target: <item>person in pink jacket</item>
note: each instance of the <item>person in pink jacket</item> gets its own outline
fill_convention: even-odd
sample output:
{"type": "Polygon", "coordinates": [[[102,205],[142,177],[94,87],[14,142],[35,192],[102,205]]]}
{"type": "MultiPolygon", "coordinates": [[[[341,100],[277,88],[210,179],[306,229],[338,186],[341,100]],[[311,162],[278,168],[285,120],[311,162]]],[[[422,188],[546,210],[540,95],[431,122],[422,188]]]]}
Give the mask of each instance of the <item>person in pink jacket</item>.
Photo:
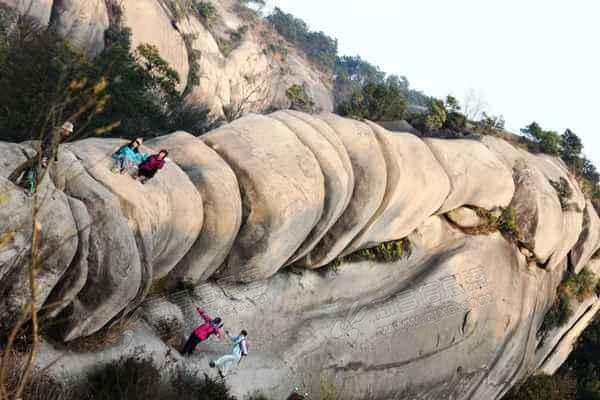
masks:
{"type": "Polygon", "coordinates": [[[208,339],[213,334],[217,336],[220,340],[222,336],[221,328],[223,327],[223,323],[220,317],[213,318],[201,308],[197,307],[197,312],[205,322],[205,323],[194,329],[184,347],[182,353],[184,356],[193,354],[195,349],[198,344],[208,339]]]}

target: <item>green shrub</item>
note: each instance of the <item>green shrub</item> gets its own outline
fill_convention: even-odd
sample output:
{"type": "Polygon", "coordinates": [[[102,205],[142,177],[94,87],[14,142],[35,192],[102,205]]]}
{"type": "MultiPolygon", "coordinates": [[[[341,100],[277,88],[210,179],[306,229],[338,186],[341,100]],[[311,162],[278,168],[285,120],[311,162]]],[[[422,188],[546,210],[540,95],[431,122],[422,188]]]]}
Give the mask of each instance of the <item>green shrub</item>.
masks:
{"type": "Polygon", "coordinates": [[[418,115],[410,121],[416,128],[425,133],[433,132],[442,128],[446,123],[447,117],[447,113],[444,102],[442,100],[431,98],[427,105],[427,112],[418,115]]]}
{"type": "Polygon", "coordinates": [[[513,240],[520,240],[521,236],[519,231],[517,219],[515,211],[512,207],[508,207],[503,210],[497,222],[498,229],[506,236],[507,236],[513,240]]]}
{"type": "Polygon", "coordinates": [[[266,18],[269,23],[274,27],[276,31],[292,44],[304,51],[308,58],[329,69],[333,69],[337,55],[337,40],[333,39],[322,32],[318,32],[310,31],[307,24],[302,20],[282,11],[279,7],[275,7],[271,15],[266,18]]]}
{"type": "Polygon", "coordinates": [[[530,151],[537,151],[553,155],[559,155],[560,153],[561,137],[554,131],[543,130],[540,125],[535,122],[531,123],[520,131],[533,141],[530,151]]]}
{"type": "Polygon", "coordinates": [[[556,191],[563,210],[569,209],[569,201],[573,194],[572,190],[568,182],[564,177],[560,177],[559,181],[549,180],[550,183],[556,191]]]}
{"type": "Polygon", "coordinates": [[[576,380],[571,377],[563,377],[557,378],[547,375],[539,375],[530,377],[520,388],[511,390],[502,400],[575,400],[576,388],[576,380]]]}
{"type": "Polygon", "coordinates": [[[109,33],[112,44],[92,61],[74,52],[68,44],[51,29],[41,28],[25,18],[8,30],[0,31],[0,105],[0,139],[10,141],[20,141],[33,139],[49,129],[47,122],[49,116],[59,121],[72,115],[78,132],[82,136],[110,135],[124,137],[151,137],[181,129],[201,133],[200,127],[207,121],[207,110],[200,105],[188,106],[178,93],[179,75],[160,55],[155,47],[143,44],[132,52],[129,30],[112,26],[109,33]],[[79,112],[92,95],[97,101],[95,107],[79,112]],[[62,115],[51,115],[58,107],[62,115]],[[190,125],[175,125],[183,122],[190,125]]]}
{"type": "Polygon", "coordinates": [[[484,112],[481,119],[476,122],[474,129],[477,133],[488,135],[504,130],[505,126],[505,121],[503,116],[499,116],[489,115],[484,112]]]}
{"type": "Polygon", "coordinates": [[[351,263],[365,261],[370,261],[382,263],[390,263],[409,257],[412,252],[412,246],[408,238],[398,240],[385,242],[373,247],[359,250],[348,255],[339,257],[334,260],[324,267],[324,270],[330,270],[337,273],[342,264],[347,263],[351,263]]]}
{"type": "Polygon", "coordinates": [[[337,389],[333,383],[329,381],[325,376],[321,376],[320,383],[320,400],[338,400],[338,396],[337,389]]]}
{"type": "Polygon", "coordinates": [[[564,325],[571,318],[573,311],[571,307],[571,302],[574,298],[581,303],[585,300],[595,294],[596,289],[598,282],[593,272],[586,267],[582,271],[577,274],[569,274],[561,283],[557,289],[557,298],[550,309],[545,316],[540,330],[543,334],[553,329],[564,325]]]}
{"type": "Polygon", "coordinates": [[[87,385],[83,388],[78,400],[237,400],[230,395],[224,381],[217,381],[210,378],[205,374],[202,380],[195,376],[181,371],[177,373],[172,382],[161,381],[161,375],[159,371],[164,370],[164,366],[155,366],[150,359],[136,358],[129,358],[120,360],[98,371],[89,377],[87,385]]]}
{"type": "Polygon", "coordinates": [[[545,316],[540,329],[540,333],[544,334],[554,329],[562,326],[568,322],[572,315],[573,311],[570,304],[570,300],[566,293],[559,290],[557,298],[545,316]]]}
{"type": "Polygon", "coordinates": [[[368,119],[374,121],[387,121],[403,119],[407,103],[399,87],[392,79],[382,83],[367,83],[360,89],[355,91],[348,100],[343,102],[338,105],[338,112],[340,115],[358,119],[368,119]]]}
{"type": "Polygon", "coordinates": [[[222,54],[227,58],[242,42],[244,37],[248,30],[248,26],[243,26],[239,27],[236,31],[227,31],[228,38],[218,37],[217,42],[222,54]]]}
{"type": "Polygon", "coordinates": [[[212,2],[206,1],[199,1],[194,4],[194,6],[198,14],[203,18],[206,23],[208,28],[212,27],[213,24],[217,21],[219,16],[216,8],[212,2]]]}
{"type": "Polygon", "coordinates": [[[578,273],[569,275],[562,285],[562,290],[571,298],[575,298],[580,302],[592,296],[595,292],[597,281],[595,274],[588,268],[586,267],[578,273]]]}
{"type": "Polygon", "coordinates": [[[293,110],[301,111],[310,113],[315,111],[315,106],[314,102],[307,93],[305,85],[294,84],[286,90],[286,95],[291,103],[289,108],[293,110]]]}

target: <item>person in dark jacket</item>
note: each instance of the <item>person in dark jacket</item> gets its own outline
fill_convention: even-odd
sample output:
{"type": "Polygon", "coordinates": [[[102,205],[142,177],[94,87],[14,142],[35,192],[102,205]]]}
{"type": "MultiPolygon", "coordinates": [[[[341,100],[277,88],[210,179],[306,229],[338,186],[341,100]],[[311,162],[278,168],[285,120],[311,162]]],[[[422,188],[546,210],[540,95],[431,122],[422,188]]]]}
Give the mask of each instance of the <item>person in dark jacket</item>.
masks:
{"type": "Polygon", "coordinates": [[[212,334],[216,335],[220,340],[222,337],[221,327],[223,327],[223,323],[220,317],[213,318],[201,308],[197,307],[197,311],[198,313],[204,321],[204,323],[193,330],[182,351],[182,355],[192,355],[195,349],[198,344],[208,339],[212,334]]]}
{"type": "Polygon", "coordinates": [[[168,151],[163,149],[157,154],[153,155],[149,157],[143,162],[139,165],[138,172],[138,177],[143,185],[150,179],[154,177],[158,170],[162,169],[166,162],[166,158],[168,155],[168,151]]]}
{"type": "Polygon", "coordinates": [[[43,137],[41,145],[41,155],[42,153],[41,163],[43,168],[47,168],[50,161],[58,161],[58,150],[60,143],[67,139],[74,131],[74,124],[67,120],[59,129],[56,129],[43,137]]]}

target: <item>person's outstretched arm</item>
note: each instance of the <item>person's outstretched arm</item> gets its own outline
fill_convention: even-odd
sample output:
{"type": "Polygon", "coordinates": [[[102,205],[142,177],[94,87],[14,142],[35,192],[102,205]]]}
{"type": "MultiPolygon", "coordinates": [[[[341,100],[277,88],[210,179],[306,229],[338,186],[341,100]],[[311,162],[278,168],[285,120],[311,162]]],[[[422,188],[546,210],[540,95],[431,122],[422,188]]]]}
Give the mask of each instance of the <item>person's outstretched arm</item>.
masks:
{"type": "Polygon", "coordinates": [[[205,310],[200,307],[197,307],[196,309],[198,313],[205,322],[211,322],[213,319],[205,310]]]}

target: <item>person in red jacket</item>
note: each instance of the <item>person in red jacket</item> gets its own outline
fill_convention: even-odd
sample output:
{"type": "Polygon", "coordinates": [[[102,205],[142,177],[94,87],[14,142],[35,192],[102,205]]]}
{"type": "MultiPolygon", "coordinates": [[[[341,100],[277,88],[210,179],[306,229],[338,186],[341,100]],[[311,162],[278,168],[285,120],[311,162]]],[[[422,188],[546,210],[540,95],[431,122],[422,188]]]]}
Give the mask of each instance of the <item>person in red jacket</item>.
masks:
{"type": "Polygon", "coordinates": [[[206,322],[193,330],[182,351],[182,355],[191,355],[198,344],[208,339],[212,334],[216,335],[220,340],[222,337],[221,327],[223,327],[223,323],[220,317],[213,318],[201,308],[196,309],[201,318],[206,322]]]}
{"type": "Polygon", "coordinates": [[[165,160],[168,155],[168,151],[163,149],[157,154],[153,155],[149,157],[139,165],[138,170],[137,178],[139,178],[142,184],[145,184],[147,181],[155,176],[156,172],[164,167],[166,161],[165,160]]]}

